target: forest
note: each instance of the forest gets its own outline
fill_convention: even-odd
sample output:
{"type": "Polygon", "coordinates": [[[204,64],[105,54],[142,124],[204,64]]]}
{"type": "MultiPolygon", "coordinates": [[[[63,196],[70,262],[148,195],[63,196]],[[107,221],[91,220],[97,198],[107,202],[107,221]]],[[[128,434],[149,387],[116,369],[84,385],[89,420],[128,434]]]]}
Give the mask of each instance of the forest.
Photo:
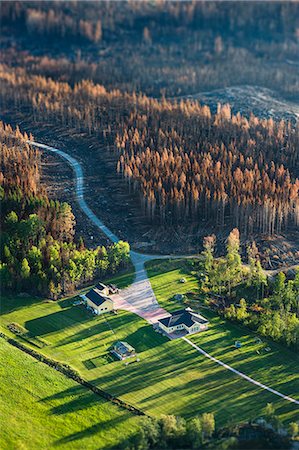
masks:
{"type": "MultiPolygon", "coordinates": [[[[261,265],[259,251],[254,241],[247,249],[247,259],[246,264],[242,263],[240,251],[240,231],[236,228],[231,231],[227,239],[225,257],[218,258],[214,257],[216,241],[215,235],[205,237],[203,244],[203,261],[199,275],[201,288],[207,295],[216,293],[216,311],[221,314],[227,319],[238,322],[256,331],[261,335],[292,347],[297,350],[299,346],[299,272],[298,268],[293,277],[287,277],[283,272],[279,272],[272,280],[268,278],[261,265]]],[[[215,306],[212,301],[211,306],[215,306]]]]}
{"type": "Polygon", "coordinates": [[[29,108],[35,124],[50,123],[85,133],[96,140],[103,140],[115,157],[115,173],[122,177],[127,188],[139,196],[141,213],[152,223],[165,226],[186,223],[214,223],[220,230],[224,227],[238,227],[241,233],[246,236],[256,232],[269,236],[299,225],[299,198],[298,161],[299,127],[289,121],[258,118],[252,114],[248,118],[238,113],[234,114],[228,104],[219,105],[216,112],[212,113],[209,107],[194,100],[181,100],[153,99],[141,94],[122,93],[118,90],[107,91],[105,87],[86,80],[74,85],[28,74],[24,69],[12,69],[3,64],[0,71],[1,101],[4,109],[13,106],[20,110],[29,108]]]}
{"type": "Polygon", "coordinates": [[[148,417],[143,417],[140,431],[130,440],[124,443],[123,448],[129,450],[170,449],[185,449],[216,448],[220,450],[231,449],[239,450],[247,448],[261,449],[264,448],[288,448],[290,444],[289,438],[298,434],[298,424],[294,422],[290,423],[287,433],[284,437],[278,432],[280,424],[273,403],[268,403],[265,408],[265,420],[270,425],[268,430],[258,426],[255,420],[248,424],[240,424],[234,427],[217,430],[215,418],[213,413],[204,413],[186,421],[182,416],[164,415],[159,419],[148,417]]]}
{"type": "Polygon", "coordinates": [[[111,89],[118,88],[127,91],[143,92],[154,97],[186,95],[225,86],[246,84],[266,86],[292,98],[299,95],[298,71],[296,64],[299,43],[298,2],[226,2],[222,4],[216,1],[202,2],[198,1],[172,2],[160,0],[156,2],[133,1],[95,2],[45,2],[31,1],[1,2],[2,46],[2,60],[14,66],[25,66],[35,73],[74,83],[86,77],[111,89]],[[34,45],[37,39],[42,46],[34,45]]]}
{"type": "Polygon", "coordinates": [[[12,293],[29,292],[36,295],[47,295],[55,299],[60,296],[72,292],[77,288],[98,278],[112,274],[117,270],[126,267],[129,263],[129,245],[121,241],[106,248],[102,246],[91,249],[85,247],[83,239],[75,235],[75,218],[69,204],[48,198],[45,186],[41,185],[40,152],[26,142],[33,137],[0,121],[1,151],[0,182],[1,218],[0,274],[2,293],[12,293]]]}

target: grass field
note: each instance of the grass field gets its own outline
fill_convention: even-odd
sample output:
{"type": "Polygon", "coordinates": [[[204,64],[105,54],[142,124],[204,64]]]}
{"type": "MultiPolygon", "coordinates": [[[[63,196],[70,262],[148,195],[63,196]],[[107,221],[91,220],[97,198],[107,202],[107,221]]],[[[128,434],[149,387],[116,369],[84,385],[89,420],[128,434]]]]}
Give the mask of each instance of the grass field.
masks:
{"type": "MultiPolygon", "coordinates": [[[[153,331],[152,327],[139,317],[124,311],[99,317],[92,316],[82,307],[72,307],[72,301],[64,300],[53,302],[32,301],[28,308],[18,307],[15,299],[15,306],[1,316],[1,328],[8,335],[7,324],[15,322],[26,328],[31,335],[43,340],[47,345],[39,351],[61,361],[66,362],[79,371],[83,377],[104,389],[152,415],[175,414],[190,417],[202,412],[211,411],[215,413],[218,426],[254,417],[262,413],[267,402],[273,402],[281,419],[287,422],[299,419],[297,406],[258,388],[200,355],[192,347],[182,340],[170,341],[153,331]],[[126,366],[123,362],[110,360],[108,351],[111,344],[120,339],[125,340],[135,347],[141,360],[126,366]]],[[[299,398],[297,367],[298,356],[271,344],[272,352],[257,356],[253,334],[220,319],[205,311],[211,322],[210,331],[191,337],[195,342],[211,353],[262,382],[266,383],[286,394],[299,398]],[[236,338],[243,342],[243,348],[239,351],[231,348],[236,338]]],[[[180,293],[196,290],[196,278],[189,274],[189,264],[163,261],[160,268],[158,263],[151,267],[149,273],[153,287],[162,306],[171,310],[182,306],[168,300],[180,288],[180,293]],[[183,276],[187,283],[181,284],[178,280],[183,276]],[[160,275],[164,271],[165,277],[160,275]]]]}
{"type": "Polygon", "coordinates": [[[137,430],[140,419],[102,399],[66,377],[15,348],[0,338],[0,364],[1,368],[0,387],[1,391],[0,402],[1,429],[0,438],[0,446],[2,450],[15,449],[48,449],[58,447],[64,449],[99,449],[118,448],[122,441],[130,436],[137,430]]]}
{"type": "Polygon", "coordinates": [[[147,273],[159,304],[170,312],[184,307],[183,303],[172,299],[177,294],[185,294],[189,292],[199,293],[198,284],[195,275],[192,275],[192,260],[155,260],[147,263],[146,265],[147,273]],[[185,279],[185,283],[179,282],[183,278],[185,279]]]}

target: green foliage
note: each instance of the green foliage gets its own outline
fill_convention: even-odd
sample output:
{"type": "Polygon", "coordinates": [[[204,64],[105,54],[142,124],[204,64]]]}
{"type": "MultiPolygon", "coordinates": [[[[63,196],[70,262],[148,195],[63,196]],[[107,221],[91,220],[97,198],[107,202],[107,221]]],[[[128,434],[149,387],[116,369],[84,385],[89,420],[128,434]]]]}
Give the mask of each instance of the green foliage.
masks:
{"type": "Polygon", "coordinates": [[[73,291],[77,287],[92,280],[97,277],[102,277],[114,273],[120,268],[126,267],[129,263],[130,257],[130,248],[128,243],[120,241],[107,248],[101,247],[94,249],[87,249],[81,239],[77,245],[73,240],[74,234],[74,217],[70,205],[51,200],[45,196],[38,197],[32,193],[28,194],[20,192],[17,197],[14,190],[18,187],[13,182],[9,186],[5,185],[3,205],[3,209],[7,211],[12,207],[11,200],[13,196],[13,208],[4,216],[3,225],[3,237],[0,249],[0,273],[3,292],[8,292],[13,288],[14,292],[27,291],[37,294],[48,295],[55,299],[60,295],[73,291]]]}
{"type": "Polygon", "coordinates": [[[215,422],[213,413],[205,413],[200,416],[197,416],[187,421],[180,416],[168,415],[162,415],[160,419],[148,417],[143,418],[141,424],[141,429],[130,442],[125,446],[126,448],[143,450],[154,449],[188,449],[192,448],[197,449],[201,447],[204,435],[206,439],[210,439],[215,430],[215,422]]]}
{"type": "Polygon", "coordinates": [[[215,430],[215,421],[214,414],[210,413],[204,413],[201,417],[202,432],[203,432],[204,437],[206,437],[210,438],[213,434],[215,430]]]}
{"type": "Polygon", "coordinates": [[[192,419],[187,423],[188,435],[190,443],[190,447],[195,449],[200,447],[202,443],[203,439],[202,422],[200,418],[196,417],[192,419]]]}
{"type": "Polygon", "coordinates": [[[297,437],[299,433],[299,423],[297,422],[291,422],[289,425],[289,433],[293,439],[297,437]]]}
{"type": "Polygon", "coordinates": [[[203,249],[202,255],[204,259],[203,263],[206,273],[210,272],[213,266],[214,258],[214,252],[216,239],[215,235],[211,235],[213,236],[208,236],[204,238],[203,243],[204,251],[203,249]]]}
{"type": "Polygon", "coordinates": [[[21,278],[24,279],[28,279],[30,275],[30,267],[27,259],[25,257],[22,261],[21,268],[21,278]]]}
{"type": "Polygon", "coordinates": [[[268,403],[265,408],[265,416],[267,419],[271,419],[275,414],[275,409],[273,403],[268,403]]]}
{"type": "Polygon", "coordinates": [[[240,242],[238,229],[233,229],[227,240],[227,253],[226,258],[213,259],[212,252],[215,243],[208,237],[204,239],[203,265],[206,272],[206,281],[201,284],[206,291],[211,290],[227,296],[230,301],[230,305],[225,307],[224,315],[227,319],[236,320],[255,329],[264,336],[268,336],[275,341],[282,341],[291,346],[299,349],[299,270],[296,274],[294,279],[287,280],[284,273],[278,273],[272,287],[268,285],[267,277],[258,258],[258,249],[254,243],[247,248],[249,268],[242,267],[240,252],[240,242]],[[247,301],[242,297],[238,305],[232,290],[237,290],[248,297],[247,301]],[[264,298],[265,288],[272,293],[268,298],[264,298]],[[256,299],[251,298],[256,291],[256,299]]]}

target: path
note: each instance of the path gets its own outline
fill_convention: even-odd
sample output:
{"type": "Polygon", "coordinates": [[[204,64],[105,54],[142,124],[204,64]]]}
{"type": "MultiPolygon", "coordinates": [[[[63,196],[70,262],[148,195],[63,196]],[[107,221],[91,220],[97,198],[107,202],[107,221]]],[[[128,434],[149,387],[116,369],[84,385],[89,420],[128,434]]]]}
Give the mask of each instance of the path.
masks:
{"type": "Polygon", "coordinates": [[[273,389],[255,380],[243,373],[235,369],[212,356],[199,347],[187,338],[186,337],[182,337],[183,341],[184,340],[195,349],[206,357],[234,373],[243,378],[251,383],[280,397],[290,402],[292,402],[298,405],[299,405],[299,401],[291,397],[285,395],[276,390],[273,389]]]}
{"type": "MultiPolygon", "coordinates": [[[[116,296],[115,301],[117,309],[124,309],[133,312],[151,323],[155,323],[160,318],[171,315],[167,311],[160,307],[153,292],[145,267],[145,262],[161,257],[157,255],[150,255],[142,254],[131,250],[130,254],[135,270],[135,279],[133,284],[126,289],[122,290],[121,294],[116,296]]],[[[87,204],[84,198],[84,177],[82,168],[80,163],[73,157],[59,149],[43,144],[32,141],[27,142],[43,150],[46,150],[58,155],[67,161],[75,172],[76,186],[76,194],[79,205],[82,210],[93,223],[96,226],[114,243],[120,240],[94,213],[87,204]]]]}
{"type": "MultiPolygon", "coordinates": [[[[171,315],[167,311],[160,307],[157,301],[146,272],[145,266],[145,262],[158,258],[162,259],[167,258],[182,258],[183,255],[178,256],[172,255],[150,255],[142,254],[131,250],[131,259],[135,269],[135,279],[132,285],[122,291],[116,298],[116,306],[120,309],[124,309],[133,312],[146,320],[150,323],[155,323],[160,318],[171,315]]],[[[59,149],[43,144],[32,141],[28,141],[28,143],[42,149],[47,150],[58,155],[68,161],[75,173],[76,179],[76,195],[80,206],[82,210],[95,225],[114,243],[119,241],[119,238],[107,227],[100,220],[89,207],[84,199],[84,177],[82,168],[80,164],[76,159],[59,149]]],[[[182,339],[206,357],[248,381],[249,382],[286,400],[299,405],[299,401],[291,397],[285,395],[257,381],[217,359],[210,355],[187,338],[183,337],[182,339]]]]}

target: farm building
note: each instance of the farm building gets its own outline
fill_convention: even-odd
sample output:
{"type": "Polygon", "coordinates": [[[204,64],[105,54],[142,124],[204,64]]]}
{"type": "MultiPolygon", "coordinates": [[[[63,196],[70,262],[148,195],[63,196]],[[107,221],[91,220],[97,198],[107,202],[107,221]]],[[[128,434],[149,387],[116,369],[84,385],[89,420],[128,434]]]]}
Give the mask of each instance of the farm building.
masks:
{"type": "MultiPolygon", "coordinates": [[[[105,294],[106,290],[102,289],[98,289],[98,285],[85,294],[81,294],[81,298],[86,301],[87,305],[94,309],[97,314],[102,314],[113,310],[114,308],[113,300],[105,294]]],[[[109,289],[107,288],[108,289],[108,293],[109,293],[109,289]]]]}
{"type": "Polygon", "coordinates": [[[120,341],[119,341],[115,343],[110,351],[111,353],[115,355],[118,359],[123,360],[127,358],[136,356],[135,348],[126,342],[120,341]]]}
{"type": "Polygon", "coordinates": [[[161,330],[169,334],[180,331],[181,332],[185,331],[189,334],[200,332],[208,329],[208,320],[201,315],[194,312],[190,307],[185,309],[179,310],[174,312],[169,316],[158,320],[158,325],[161,330]]]}

